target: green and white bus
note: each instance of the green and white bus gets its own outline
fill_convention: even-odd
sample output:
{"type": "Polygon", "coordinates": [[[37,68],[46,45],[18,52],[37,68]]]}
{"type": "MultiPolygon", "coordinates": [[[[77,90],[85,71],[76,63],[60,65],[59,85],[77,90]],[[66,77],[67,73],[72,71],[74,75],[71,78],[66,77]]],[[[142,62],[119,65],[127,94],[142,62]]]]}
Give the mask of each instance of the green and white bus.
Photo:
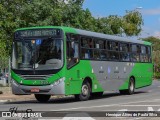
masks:
{"type": "Polygon", "coordinates": [[[13,46],[12,55],[12,66],[11,70],[12,84],[12,90],[13,94],[18,95],[23,95],[34,94],[36,99],[40,102],[46,102],[50,99],[51,95],[75,95],[75,98],[79,100],[88,100],[92,96],[98,96],[102,95],[104,91],[119,91],[124,94],[124,93],[133,94],[135,89],[151,85],[152,83],[153,69],[152,56],[152,52],[151,43],[143,41],[137,40],[130,40],[127,38],[103,34],[89,31],[72,28],[68,27],[54,26],[44,26],[42,27],[34,27],[17,29],[14,34],[13,46]]]}

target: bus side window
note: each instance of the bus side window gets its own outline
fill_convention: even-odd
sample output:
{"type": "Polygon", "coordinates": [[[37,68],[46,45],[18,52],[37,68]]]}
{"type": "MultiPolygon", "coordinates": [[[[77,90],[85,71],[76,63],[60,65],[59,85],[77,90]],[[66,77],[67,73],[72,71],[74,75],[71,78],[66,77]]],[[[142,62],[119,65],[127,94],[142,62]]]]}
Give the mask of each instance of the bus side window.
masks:
{"type": "Polygon", "coordinates": [[[125,43],[121,43],[119,44],[120,56],[120,61],[130,61],[130,54],[128,53],[129,51],[129,44],[125,43]]]}
{"type": "Polygon", "coordinates": [[[152,62],[151,55],[151,47],[149,46],[147,46],[147,49],[146,53],[147,51],[148,62],[152,62]]]}
{"type": "MultiPolygon", "coordinates": [[[[75,41],[74,38],[69,38],[71,39],[67,40],[67,67],[69,68],[73,66],[78,62],[79,56],[79,50],[78,44],[77,40],[78,42],[77,38],[75,41]]],[[[72,35],[71,37],[73,37],[72,35]]]]}
{"type": "Polygon", "coordinates": [[[140,62],[140,49],[141,51],[140,46],[133,44],[131,46],[131,61],[134,62],[140,62]]]}
{"type": "Polygon", "coordinates": [[[141,45],[141,47],[140,58],[141,62],[147,62],[148,60],[147,61],[146,51],[146,47],[141,45]]]}
{"type": "Polygon", "coordinates": [[[94,42],[92,38],[86,37],[81,37],[81,58],[84,59],[92,59],[93,57],[93,52],[92,48],[94,48],[94,42]]]}

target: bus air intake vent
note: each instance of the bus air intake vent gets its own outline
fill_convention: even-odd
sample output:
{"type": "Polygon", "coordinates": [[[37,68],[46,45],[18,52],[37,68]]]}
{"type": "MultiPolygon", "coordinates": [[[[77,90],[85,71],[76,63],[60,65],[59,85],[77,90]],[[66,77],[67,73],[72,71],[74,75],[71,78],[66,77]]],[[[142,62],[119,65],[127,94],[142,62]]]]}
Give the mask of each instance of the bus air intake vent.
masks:
{"type": "Polygon", "coordinates": [[[49,75],[18,75],[25,80],[45,80],[52,76],[53,74],[49,75]]]}

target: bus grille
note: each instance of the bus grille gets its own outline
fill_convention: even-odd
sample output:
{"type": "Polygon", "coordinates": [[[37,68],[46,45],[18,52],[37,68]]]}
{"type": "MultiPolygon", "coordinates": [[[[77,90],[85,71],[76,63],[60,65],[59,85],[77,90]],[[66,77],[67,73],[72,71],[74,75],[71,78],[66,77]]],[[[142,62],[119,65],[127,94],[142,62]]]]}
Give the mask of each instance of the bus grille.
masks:
{"type": "Polygon", "coordinates": [[[45,80],[52,76],[54,74],[49,74],[51,75],[18,75],[25,80],[45,80]]]}

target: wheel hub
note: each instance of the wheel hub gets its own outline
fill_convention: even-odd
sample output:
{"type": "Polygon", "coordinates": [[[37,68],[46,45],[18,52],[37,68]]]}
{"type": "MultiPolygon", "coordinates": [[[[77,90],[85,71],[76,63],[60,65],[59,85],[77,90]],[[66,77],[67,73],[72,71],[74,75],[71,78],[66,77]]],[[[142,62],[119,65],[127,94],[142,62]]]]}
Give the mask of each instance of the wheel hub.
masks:
{"type": "Polygon", "coordinates": [[[131,82],[130,86],[130,90],[133,91],[134,90],[134,86],[132,82],[131,82]]]}
{"type": "Polygon", "coordinates": [[[83,85],[82,88],[82,94],[86,96],[88,93],[88,86],[87,85],[83,85]]]}

